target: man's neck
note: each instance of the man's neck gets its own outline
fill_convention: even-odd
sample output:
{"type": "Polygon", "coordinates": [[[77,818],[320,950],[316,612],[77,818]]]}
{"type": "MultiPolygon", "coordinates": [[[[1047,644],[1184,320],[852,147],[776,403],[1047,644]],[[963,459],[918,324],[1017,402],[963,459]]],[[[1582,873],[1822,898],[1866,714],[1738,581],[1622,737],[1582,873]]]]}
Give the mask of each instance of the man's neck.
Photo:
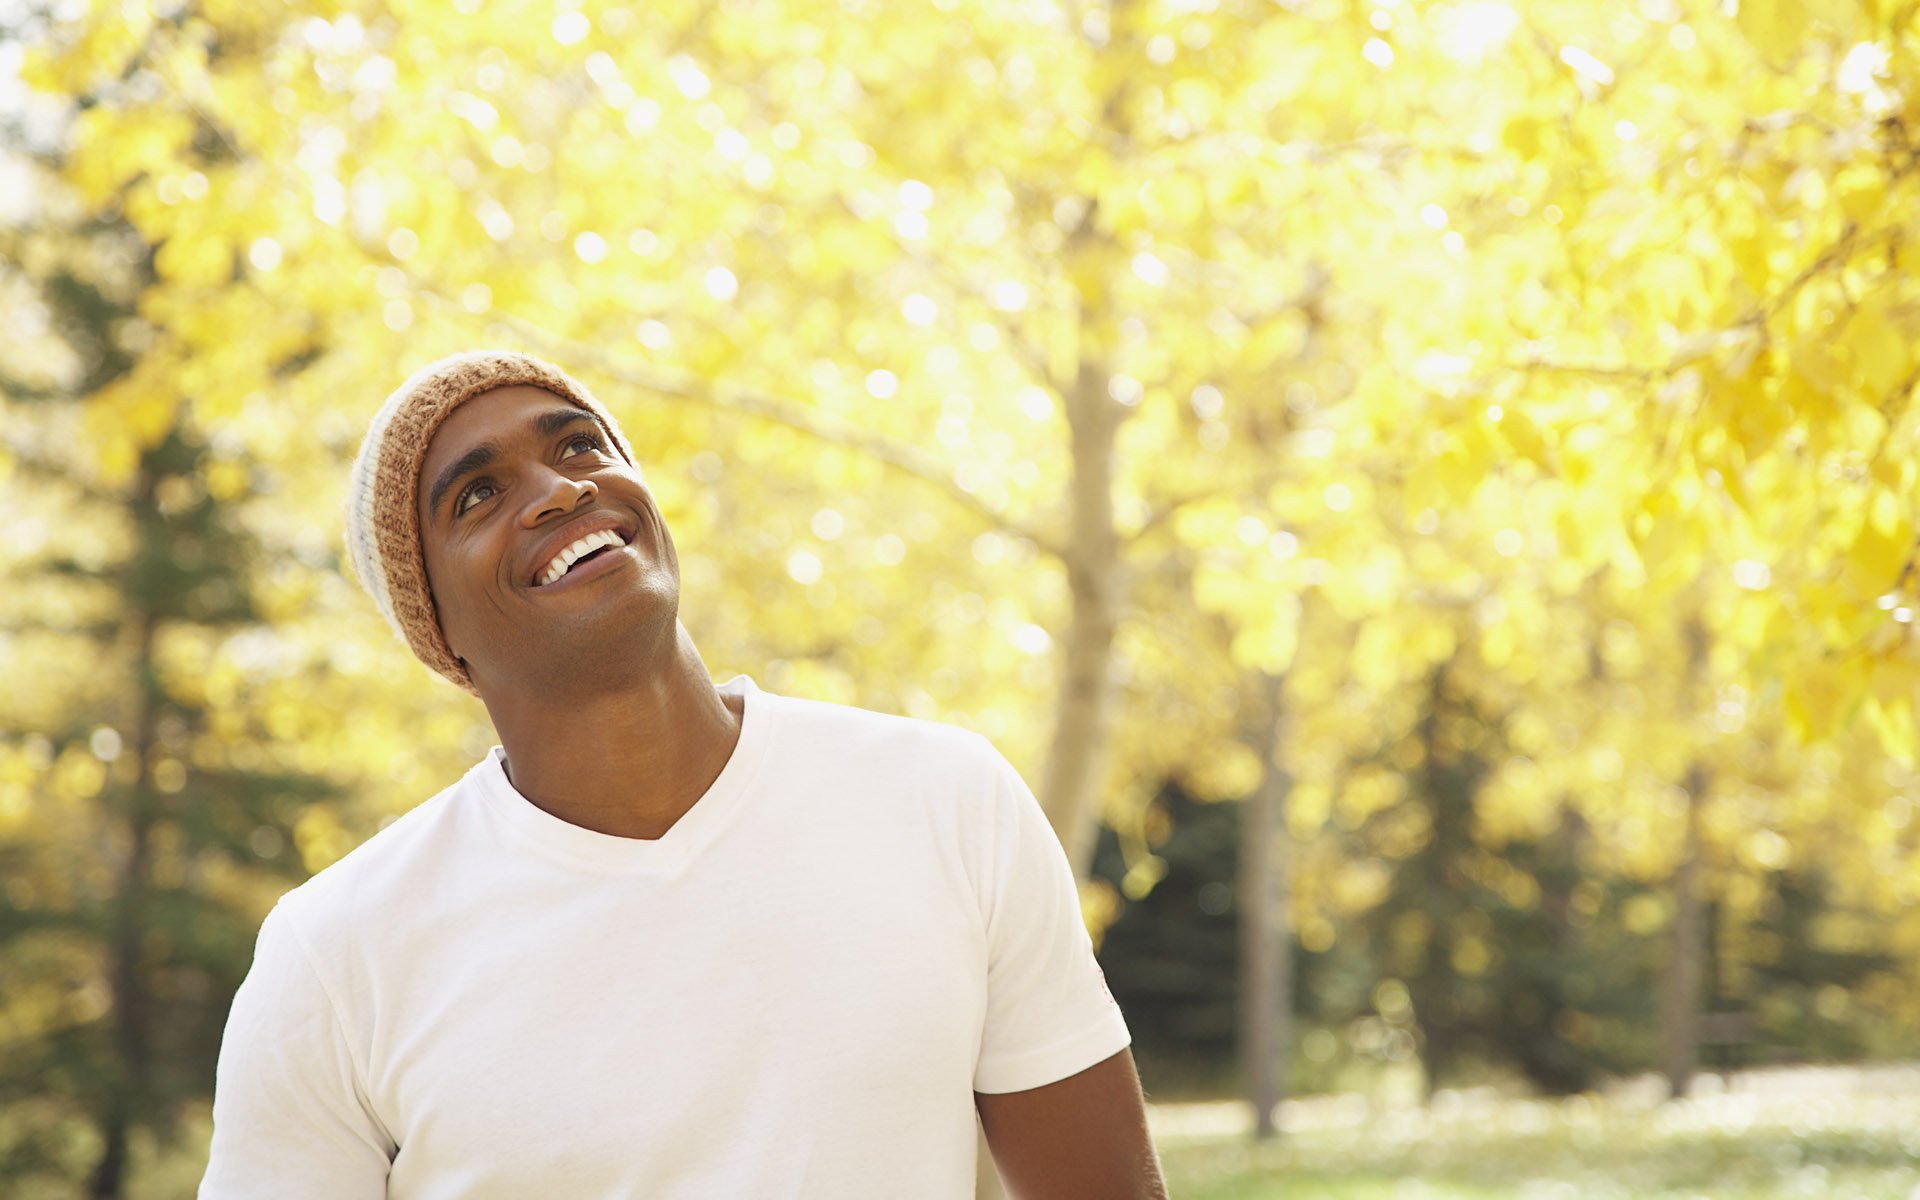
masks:
{"type": "Polygon", "coordinates": [[[705,794],[729,760],[738,741],[744,709],[742,697],[720,694],[683,627],[668,662],[638,677],[630,686],[596,690],[557,701],[532,699],[523,693],[506,703],[489,700],[489,710],[505,750],[508,776],[515,789],[537,807],[571,824],[612,836],[652,840],[663,835],[705,794]]]}

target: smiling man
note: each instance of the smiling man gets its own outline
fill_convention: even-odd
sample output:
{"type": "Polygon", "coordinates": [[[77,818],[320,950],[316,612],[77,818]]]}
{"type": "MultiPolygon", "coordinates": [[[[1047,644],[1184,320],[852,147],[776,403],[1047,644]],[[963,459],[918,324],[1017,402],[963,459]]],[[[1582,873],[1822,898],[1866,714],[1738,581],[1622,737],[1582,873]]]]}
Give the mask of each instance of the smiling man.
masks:
{"type": "Polygon", "coordinates": [[[1015,1197],[1114,1199],[1163,1196],[1123,1020],[1099,977],[1064,857],[1028,788],[984,738],[955,728],[767,693],[743,675],[716,687],[681,621],[676,549],[622,432],[592,395],[557,367],[523,355],[485,351],[436,361],[410,378],[377,414],[355,467],[347,524],[355,572],[425,664],[484,701],[502,742],[462,778],[285,897],[268,917],[222,1044],[205,1200],[269,1197],[421,1200],[847,1198],[962,1200],[974,1191],[974,1114],[1015,1197]]]}

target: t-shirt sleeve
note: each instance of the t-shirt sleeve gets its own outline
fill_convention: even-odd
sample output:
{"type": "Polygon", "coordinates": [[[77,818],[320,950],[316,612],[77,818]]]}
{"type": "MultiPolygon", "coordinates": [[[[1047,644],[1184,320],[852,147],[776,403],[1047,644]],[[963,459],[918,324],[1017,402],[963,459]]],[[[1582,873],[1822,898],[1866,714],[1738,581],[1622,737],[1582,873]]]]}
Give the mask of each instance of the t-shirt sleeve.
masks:
{"type": "Polygon", "coordinates": [[[1110,1057],[1130,1045],[1128,1030],[1094,957],[1068,860],[1036,799],[1015,770],[995,750],[995,788],[990,873],[987,884],[988,991],[986,1017],[973,1086],[978,1093],[1002,1093],[1026,1090],[1062,1080],[1110,1057]]]}
{"type": "Polygon", "coordinates": [[[253,964],[234,1000],[218,1057],[210,1162],[198,1192],[199,1200],[235,1200],[271,1196],[285,1200],[383,1200],[394,1146],[370,1111],[339,1014],[283,906],[275,908],[261,928],[253,964]]]}

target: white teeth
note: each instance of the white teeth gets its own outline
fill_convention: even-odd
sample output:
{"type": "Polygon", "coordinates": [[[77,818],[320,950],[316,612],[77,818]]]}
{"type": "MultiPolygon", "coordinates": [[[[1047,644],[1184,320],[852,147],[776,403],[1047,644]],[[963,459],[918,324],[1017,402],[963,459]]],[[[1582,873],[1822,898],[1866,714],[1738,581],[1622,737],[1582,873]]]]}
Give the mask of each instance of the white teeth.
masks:
{"type": "Polygon", "coordinates": [[[624,542],[619,535],[610,530],[603,530],[583,537],[558,552],[549,562],[537,581],[537,586],[548,585],[564,575],[577,560],[596,549],[621,546],[624,542]]]}

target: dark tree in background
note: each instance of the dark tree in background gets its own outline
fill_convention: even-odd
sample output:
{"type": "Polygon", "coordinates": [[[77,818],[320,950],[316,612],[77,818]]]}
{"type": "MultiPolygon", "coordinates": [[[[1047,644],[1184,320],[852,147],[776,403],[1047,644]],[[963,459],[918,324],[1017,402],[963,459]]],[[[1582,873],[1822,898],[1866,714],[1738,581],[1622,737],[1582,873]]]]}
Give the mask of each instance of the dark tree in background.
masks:
{"type": "Polygon", "coordinates": [[[0,831],[0,970],[13,1019],[0,1028],[0,1194],[34,1179],[103,1199],[126,1195],[135,1140],[143,1133],[165,1146],[210,1096],[219,1037],[232,996],[248,966],[262,905],[305,875],[293,828],[305,806],[330,794],[321,781],[277,766],[269,737],[244,715],[242,698],[213,699],[166,661],[169,641],[214,645],[250,629],[266,637],[248,582],[262,552],[207,485],[208,450],[202,433],[167,417],[120,478],[89,469],[84,414],[88,397],[128,377],[145,330],[132,301],[153,276],[153,255],[109,204],[75,222],[0,230],[8,285],[33,294],[34,316],[80,367],[62,379],[0,363],[9,414],[4,435],[13,493],[35,499],[34,513],[9,515],[55,525],[38,550],[14,562],[0,606],[0,642],[20,658],[56,664],[26,692],[0,700],[0,745],[41,774],[28,819],[0,831]]]}
{"type": "Polygon", "coordinates": [[[1485,1067],[1516,1070],[1543,1093],[1564,1094],[1591,1088],[1602,1072],[1634,1065],[1607,1036],[1623,1023],[1644,1027],[1651,1019],[1649,947],[1597,918],[1617,906],[1625,885],[1613,880],[1586,882],[1584,827],[1577,814],[1564,808],[1558,826],[1542,839],[1517,838],[1495,851],[1475,834],[1476,804],[1490,761],[1506,752],[1499,740],[1500,718],[1442,667],[1431,680],[1424,713],[1413,731],[1419,765],[1409,773],[1407,800],[1359,831],[1362,841],[1379,839],[1384,823],[1420,826],[1416,849],[1394,863],[1387,898],[1364,919],[1382,973],[1405,986],[1428,1087],[1456,1083],[1485,1067]]]}
{"type": "MultiPolygon", "coordinates": [[[[1340,856],[1386,862],[1390,884],[1378,905],[1340,924],[1335,944],[1318,954],[1298,949],[1293,1008],[1321,1044],[1312,1061],[1296,1050],[1290,1072],[1299,1093],[1341,1087],[1340,1064],[1418,1060],[1430,1088],[1510,1075],[1549,1095],[1579,1092],[1611,1076],[1656,1069],[1663,1059],[1656,999],[1667,952],[1667,929],[1643,915],[1670,905],[1664,880],[1637,881],[1600,868],[1590,830],[1570,805],[1548,832],[1491,846],[1474,832],[1488,762],[1505,753],[1496,706],[1451,681],[1444,669],[1431,680],[1423,713],[1410,731],[1414,746],[1384,745],[1371,766],[1409,762],[1404,799],[1349,828],[1336,821],[1318,836],[1340,840],[1340,856]]],[[[1150,892],[1130,898],[1105,933],[1099,956],[1111,988],[1127,1013],[1144,1079],[1161,1094],[1230,1092],[1238,1030],[1238,802],[1198,803],[1170,783],[1156,795],[1145,829],[1165,872],[1150,892]]],[[[1898,1032],[1859,1020],[1858,995],[1897,979],[1897,963],[1871,945],[1872,924],[1836,903],[1831,881],[1814,871],[1786,870],[1759,877],[1767,890],[1755,920],[1740,924],[1708,891],[1703,948],[1702,1061],[1717,1069],[1800,1060],[1830,1061],[1907,1052],[1898,1032]]],[[[1131,859],[1117,834],[1103,829],[1093,873],[1122,893],[1131,859]]]]}
{"type": "MultiPolygon", "coordinates": [[[[1197,803],[1171,783],[1157,795],[1149,825],[1166,831],[1166,839],[1152,850],[1166,862],[1166,873],[1146,896],[1129,904],[1103,935],[1099,957],[1110,988],[1128,1018],[1136,1055],[1150,1087],[1159,1079],[1189,1085],[1226,1074],[1233,1064],[1237,1034],[1238,902],[1234,882],[1239,826],[1237,803],[1197,803]]],[[[1114,831],[1102,826],[1092,865],[1092,875],[1121,890],[1129,866],[1114,831]]]]}
{"type": "MultiPolygon", "coordinates": [[[[1710,997],[1714,1007],[1730,1013],[1751,1014],[1745,1030],[1737,1024],[1729,1038],[1708,1038],[1702,1052],[1708,1064],[1717,1067],[1760,1065],[1782,1058],[1781,1047],[1791,1047],[1815,1061],[1843,1061],[1866,1055],[1894,1056],[1907,1052],[1901,1045],[1876,1045],[1876,1029],[1858,1019],[1856,996],[1876,979],[1897,978],[1899,964],[1892,956],[1867,942],[1873,926],[1858,915],[1837,910],[1831,901],[1829,880],[1818,870],[1787,870],[1772,876],[1772,888],[1763,905],[1763,921],[1748,947],[1751,977],[1748,988],[1757,1001],[1749,1006],[1730,996],[1716,969],[1710,997]],[[1819,924],[1837,920],[1856,925],[1855,946],[1834,945],[1843,939],[1821,935],[1819,924]]],[[[1709,931],[1719,929],[1720,920],[1709,918],[1709,931]]]]}

